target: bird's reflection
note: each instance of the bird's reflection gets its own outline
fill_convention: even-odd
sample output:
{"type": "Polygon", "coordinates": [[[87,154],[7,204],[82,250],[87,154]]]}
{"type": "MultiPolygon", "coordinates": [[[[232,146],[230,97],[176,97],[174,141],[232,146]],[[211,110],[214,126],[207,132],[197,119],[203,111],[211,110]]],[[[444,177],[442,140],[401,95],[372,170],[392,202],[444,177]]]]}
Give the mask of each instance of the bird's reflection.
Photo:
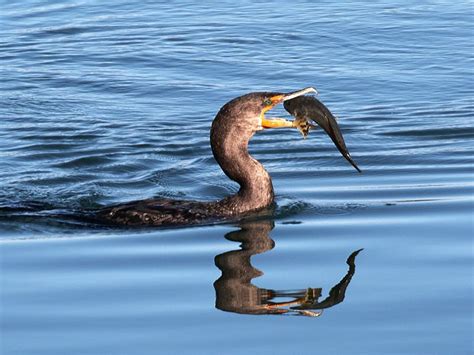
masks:
{"type": "Polygon", "coordinates": [[[225,311],[246,314],[276,314],[297,315],[317,317],[321,315],[324,309],[329,308],[343,301],[346,290],[355,272],[355,258],[362,249],[353,252],[346,261],[349,266],[347,273],[329,292],[329,296],[319,302],[322,292],[321,288],[310,288],[299,290],[276,290],[260,288],[251,283],[252,279],[260,276],[264,273],[251,265],[251,256],[271,250],[275,245],[274,241],[270,238],[269,233],[274,227],[273,221],[258,221],[256,222],[245,222],[240,225],[241,230],[233,231],[225,235],[226,239],[241,243],[241,249],[228,252],[215,256],[215,265],[222,271],[221,277],[215,281],[214,286],[216,293],[216,308],[225,311]]]}

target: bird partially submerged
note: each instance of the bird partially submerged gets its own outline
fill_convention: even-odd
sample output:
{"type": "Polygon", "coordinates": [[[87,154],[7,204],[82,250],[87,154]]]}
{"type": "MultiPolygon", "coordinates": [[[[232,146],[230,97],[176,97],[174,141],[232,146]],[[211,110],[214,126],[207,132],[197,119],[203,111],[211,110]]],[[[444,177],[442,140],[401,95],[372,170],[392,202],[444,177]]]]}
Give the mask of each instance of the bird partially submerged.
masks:
{"type": "Polygon", "coordinates": [[[236,194],[215,202],[164,199],[164,198],[142,200],[103,208],[95,214],[95,219],[103,223],[136,226],[170,226],[207,223],[238,217],[264,209],[274,203],[274,192],[271,177],[260,162],[251,157],[248,151],[248,142],[258,130],[274,128],[298,128],[307,136],[309,127],[313,126],[309,121],[311,120],[322,127],[331,138],[343,155],[356,169],[360,171],[350,157],[335,118],[324,105],[312,97],[303,95],[317,93],[316,89],[310,87],[295,92],[287,93],[263,92],[250,93],[236,98],[225,104],[218,112],[212,124],[210,135],[211,148],[215,159],[227,176],[241,186],[236,194]],[[264,114],[283,101],[287,110],[296,117],[295,121],[278,118],[266,118],[264,114]]]}

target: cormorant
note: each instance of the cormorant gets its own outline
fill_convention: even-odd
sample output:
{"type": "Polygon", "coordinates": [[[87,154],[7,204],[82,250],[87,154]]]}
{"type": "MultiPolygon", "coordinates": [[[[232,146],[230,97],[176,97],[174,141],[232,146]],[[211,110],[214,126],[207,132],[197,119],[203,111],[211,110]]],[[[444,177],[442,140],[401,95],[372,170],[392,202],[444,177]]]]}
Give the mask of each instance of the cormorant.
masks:
{"type": "Polygon", "coordinates": [[[215,202],[164,199],[164,198],[142,200],[103,208],[95,214],[95,219],[103,223],[118,225],[143,226],[149,225],[158,226],[171,226],[206,223],[233,218],[264,209],[274,203],[274,192],[271,177],[260,162],[251,157],[248,151],[248,142],[256,132],[265,128],[296,127],[307,133],[310,119],[321,125],[331,137],[346,158],[350,157],[344,145],[338,144],[343,139],[333,115],[327,116],[327,112],[310,108],[320,101],[303,102],[299,105],[297,101],[290,107],[285,107],[291,113],[296,110],[297,120],[291,121],[280,118],[266,119],[265,113],[282,102],[291,102],[308,93],[317,93],[316,89],[311,87],[289,93],[265,92],[254,92],[235,98],[224,105],[217,114],[212,124],[210,135],[211,148],[215,159],[227,176],[241,186],[236,194],[215,202]],[[296,109],[303,104],[308,107],[307,112],[300,112],[296,109]],[[321,124],[323,119],[330,123],[321,124]]]}

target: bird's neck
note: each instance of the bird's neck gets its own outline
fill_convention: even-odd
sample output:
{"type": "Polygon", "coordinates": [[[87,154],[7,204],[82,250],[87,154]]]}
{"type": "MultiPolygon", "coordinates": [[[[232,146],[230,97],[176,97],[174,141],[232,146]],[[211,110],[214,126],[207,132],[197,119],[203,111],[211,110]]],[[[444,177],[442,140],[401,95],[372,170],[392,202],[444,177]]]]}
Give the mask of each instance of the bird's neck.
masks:
{"type": "Polygon", "coordinates": [[[274,194],[272,181],[270,176],[262,164],[250,156],[246,148],[233,162],[242,174],[239,178],[235,180],[241,186],[237,194],[231,197],[240,213],[260,209],[268,206],[274,202],[274,194]]]}
{"type": "Polygon", "coordinates": [[[238,137],[214,137],[214,140],[211,134],[211,144],[215,159],[228,177],[240,185],[240,190],[234,195],[226,198],[219,202],[228,213],[237,214],[258,210],[266,207],[272,204],[274,200],[274,195],[272,182],[270,176],[261,163],[251,157],[248,151],[248,141],[252,136],[242,139],[242,136],[238,137]]]}

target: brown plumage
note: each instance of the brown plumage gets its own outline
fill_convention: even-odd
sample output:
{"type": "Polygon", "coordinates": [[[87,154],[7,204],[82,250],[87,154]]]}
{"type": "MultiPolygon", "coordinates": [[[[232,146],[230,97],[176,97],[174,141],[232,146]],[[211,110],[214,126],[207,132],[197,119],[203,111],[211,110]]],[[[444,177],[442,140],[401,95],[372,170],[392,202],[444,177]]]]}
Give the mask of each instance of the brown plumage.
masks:
{"type": "Polygon", "coordinates": [[[310,92],[316,92],[312,87],[288,94],[269,92],[260,92],[247,94],[234,99],[225,104],[218,112],[212,124],[210,135],[211,148],[215,159],[227,176],[240,185],[239,191],[234,195],[225,198],[219,201],[210,202],[164,199],[164,198],[136,201],[104,208],[95,213],[94,219],[102,223],[120,225],[143,226],[147,225],[160,226],[168,226],[207,223],[234,218],[265,209],[272,205],[274,201],[274,193],[271,177],[260,162],[251,157],[248,151],[248,142],[256,132],[264,128],[277,127],[294,127],[292,122],[281,119],[268,120],[264,117],[264,113],[283,101],[293,99],[310,92]]]}

